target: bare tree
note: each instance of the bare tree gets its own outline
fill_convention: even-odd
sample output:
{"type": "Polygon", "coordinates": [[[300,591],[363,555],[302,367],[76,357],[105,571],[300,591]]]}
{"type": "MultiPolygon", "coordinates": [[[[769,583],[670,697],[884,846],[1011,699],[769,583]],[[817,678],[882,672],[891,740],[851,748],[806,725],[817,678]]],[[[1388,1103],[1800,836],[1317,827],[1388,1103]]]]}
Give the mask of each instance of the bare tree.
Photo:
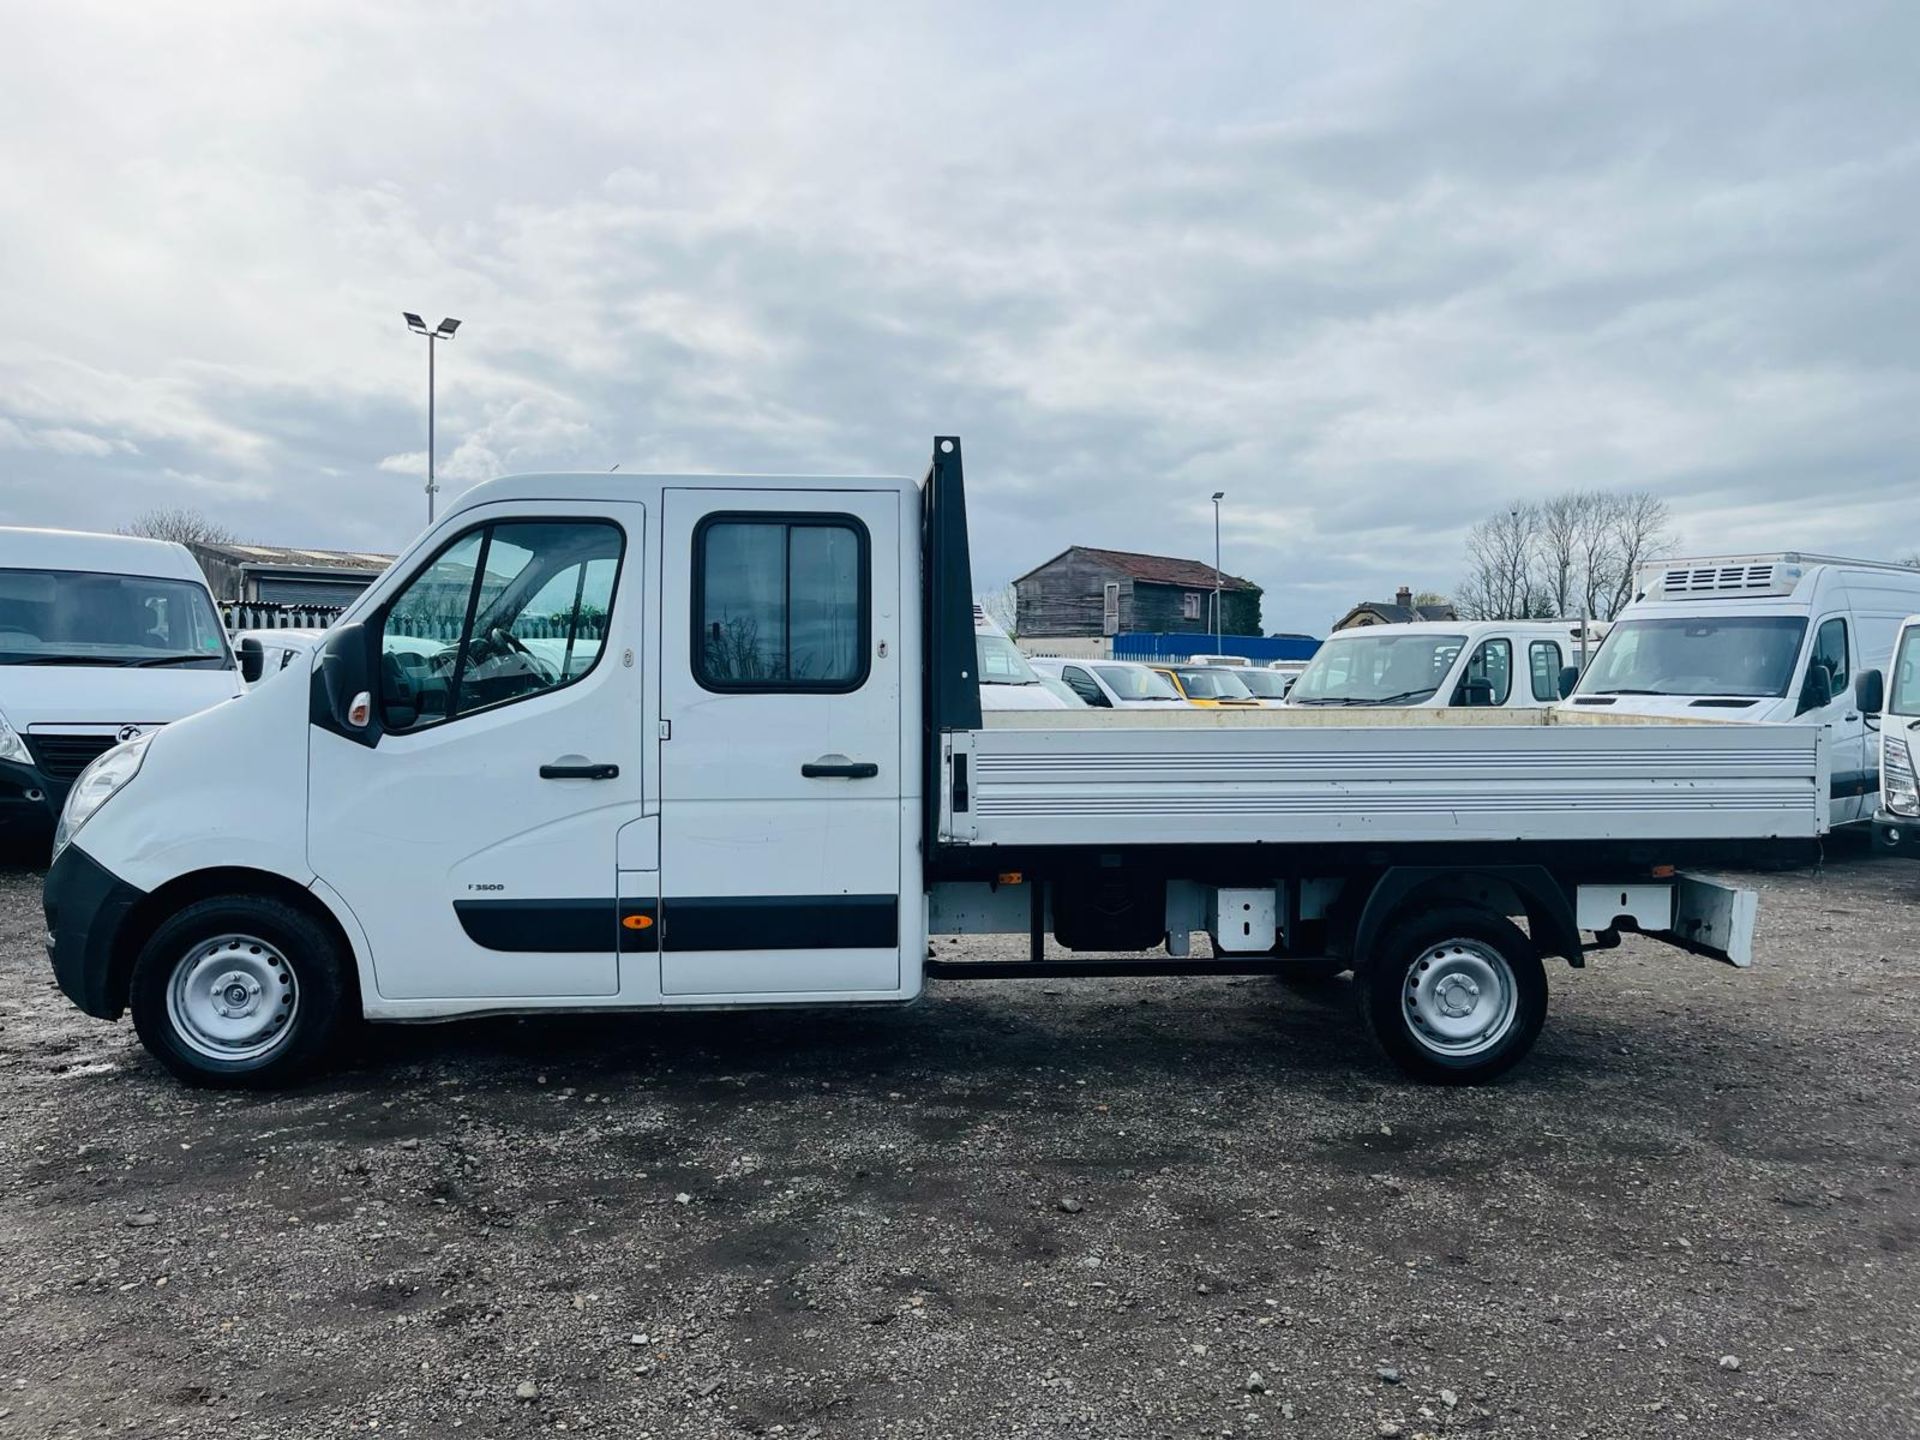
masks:
{"type": "Polygon", "coordinates": [[[1648,492],[1572,491],[1535,504],[1515,504],[1481,522],[1468,534],[1468,575],[1461,585],[1458,608],[1464,619],[1571,618],[1577,614],[1599,619],[1612,618],[1631,598],[1635,570],[1664,551],[1672,542],[1670,515],[1663,500],[1648,492]]]}
{"type": "Polygon", "coordinates": [[[238,540],[235,532],[209,518],[198,509],[184,506],[155,507],[139,514],[118,532],[127,535],[185,543],[231,544],[238,540]]]}
{"type": "Polygon", "coordinates": [[[1612,603],[1605,613],[1594,618],[1611,618],[1631,600],[1635,573],[1640,566],[1666,552],[1673,542],[1670,513],[1664,501],[1649,492],[1629,492],[1618,497],[1618,508],[1613,520],[1615,576],[1612,603]]]}
{"type": "Polygon", "coordinates": [[[989,618],[1010,636],[1018,635],[1017,594],[1016,588],[1011,582],[993,590],[976,594],[975,602],[989,618]]]}
{"type": "Polygon", "coordinates": [[[1534,573],[1538,542],[1539,513],[1536,507],[1518,502],[1476,525],[1468,537],[1468,574],[1460,585],[1457,606],[1462,618],[1475,619],[1523,618],[1535,609],[1534,573]]]}

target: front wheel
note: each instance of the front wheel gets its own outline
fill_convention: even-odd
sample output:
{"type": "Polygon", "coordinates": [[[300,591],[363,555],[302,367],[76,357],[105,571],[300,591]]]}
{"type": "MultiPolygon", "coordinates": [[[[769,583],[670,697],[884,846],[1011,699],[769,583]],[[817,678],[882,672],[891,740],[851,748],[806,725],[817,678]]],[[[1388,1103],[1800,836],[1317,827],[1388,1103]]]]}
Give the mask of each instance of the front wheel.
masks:
{"type": "Polygon", "coordinates": [[[233,1088],[268,1088],[302,1079],[329,1056],[345,1022],[351,993],[345,955],[328,929],[302,910],[265,896],[214,897],[191,904],[162,924],[142,949],[132,973],[130,1005],[135,1026],[145,1048],[179,1078],[195,1084],[233,1088]]]}
{"type": "Polygon", "coordinates": [[[1391,925],[1375,945],[1354,987],[1363,1016],[1382,1050],[1405,1072],[1418,1079],[1441,1084],[1478,1084],[1503,1074],[1529,1052],[1544,1022],[1548,987],[1539,951],[1506,916],[1462,905],[1415,915],[1391,925]]]}

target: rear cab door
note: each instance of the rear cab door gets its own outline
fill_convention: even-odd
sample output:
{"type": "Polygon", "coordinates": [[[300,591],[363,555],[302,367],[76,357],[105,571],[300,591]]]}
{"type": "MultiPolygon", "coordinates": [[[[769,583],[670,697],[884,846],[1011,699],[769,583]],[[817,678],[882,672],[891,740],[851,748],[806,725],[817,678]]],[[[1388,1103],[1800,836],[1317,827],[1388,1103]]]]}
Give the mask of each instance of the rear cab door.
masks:
{"type": "Polygon", "coordinates": [[[901,589],[903,516],[911,494],[835,481],[849,489],[669,488],[663,496],[660,699],[660,900],[658,938],[662,997],[669,1004],[895,997],[919,986],[920,886],[904,886],[914,832],[903,705],[912,682],[901,589]],[[914,965],[902,965],[906,945],[914,947],[914,965]]]}

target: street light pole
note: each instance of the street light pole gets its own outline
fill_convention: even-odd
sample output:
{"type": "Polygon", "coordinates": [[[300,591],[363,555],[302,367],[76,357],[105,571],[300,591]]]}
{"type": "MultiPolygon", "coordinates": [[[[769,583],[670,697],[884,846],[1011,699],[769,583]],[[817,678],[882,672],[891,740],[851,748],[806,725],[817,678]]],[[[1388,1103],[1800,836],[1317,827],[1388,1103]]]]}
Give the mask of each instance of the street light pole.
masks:
{"type": "Polygon", "coordinates": [[[1215,529],[1214,631],[1215,653],[1221,653],[1222,630],[1221,599],[1221,567],[1220,518],[1220,504],[1225,492],[1214,492],[1211,498],[1214,507],[1215,529]]]}
{"type": "Polygon", "coordinates": [[[409,330],[428,339],[429,373],[428,410],[428,471],[426,490],[429,527],[433,524],[435,516],[435,498],[437,491],[435,457],[435,352],[437,341],[451,340],[462,322],[457,319],[444,318],[436,329],[429,330],[420,316],[411,312],[402,312],[409,330]]]}

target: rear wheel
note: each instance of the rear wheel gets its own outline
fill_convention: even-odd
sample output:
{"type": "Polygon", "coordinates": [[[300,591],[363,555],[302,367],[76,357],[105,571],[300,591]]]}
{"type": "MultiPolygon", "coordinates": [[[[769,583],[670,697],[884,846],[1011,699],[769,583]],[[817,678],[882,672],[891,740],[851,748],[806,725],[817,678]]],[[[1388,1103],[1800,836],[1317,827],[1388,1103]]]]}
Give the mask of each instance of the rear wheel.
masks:
{"type": "Polygon", "coordinates": [[[1537,948],[1507,917],[1475,907],[1459,906],[1413,915],[1390,926],[1376,944],[1354,987],[1362,1014],[1380,1046],[1402,1070],[1419,1079],[1444,1084],[1472,1084],[1494,1079],[1522,1059],[1533,1046],[1544,1020],[1547,997],[1545,973],[1537,948]]]}
{"type": "Polygon", "coordinates": [[[207,1086],[263,1088],[291,1083],[314,1071],[331,1054],[347,1017],[350,995],[347,962],[335,937],[312,916],[284,902],[260,896],[228,896],[196,901],[162,924],[141,950],[132,975],[130,1004],[136,1029],[148,1051],[179,1078],[207,1086]]]}

